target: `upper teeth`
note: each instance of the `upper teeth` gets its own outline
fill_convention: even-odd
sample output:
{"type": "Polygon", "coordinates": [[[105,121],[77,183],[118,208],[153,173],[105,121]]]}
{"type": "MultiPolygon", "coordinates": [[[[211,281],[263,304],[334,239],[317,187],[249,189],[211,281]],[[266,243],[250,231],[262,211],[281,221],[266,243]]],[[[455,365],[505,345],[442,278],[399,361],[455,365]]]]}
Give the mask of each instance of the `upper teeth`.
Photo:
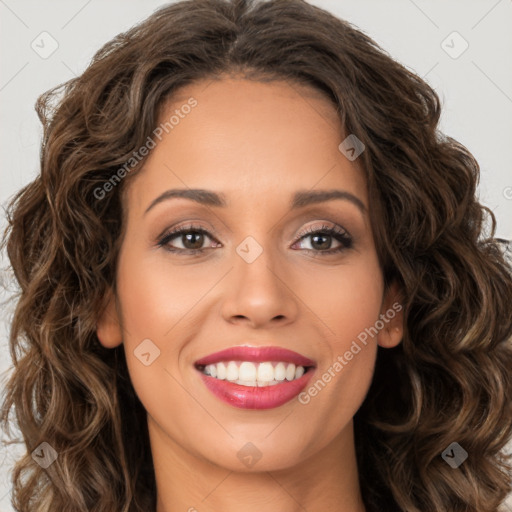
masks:
{"type": "Polygon", "coordinates": [[[296,366],[292,363],[280,362],[275,363],[269,362],[255,363],[247,361],[231,361],[214,364],[206,365],[203,371],[206,374],[221,380],[226,380],[248,386],[252,386],[273,385],[285,380],[290,381],[300,377],[304,374],[305,370],[303,366],[296,366]]]}

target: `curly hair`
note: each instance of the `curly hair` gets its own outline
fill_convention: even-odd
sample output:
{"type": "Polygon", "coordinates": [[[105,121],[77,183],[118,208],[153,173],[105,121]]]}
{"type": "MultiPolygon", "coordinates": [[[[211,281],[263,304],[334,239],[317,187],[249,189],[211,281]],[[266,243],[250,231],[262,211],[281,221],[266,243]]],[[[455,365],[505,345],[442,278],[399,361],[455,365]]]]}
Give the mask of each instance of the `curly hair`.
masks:
{"type": "Polygon", "coordinates": [[[237,72],[256,80],[282,80],[315,88],[329,97],[346,132],[355,134],[367,146],[360,158],[367,182],[372,228],[385,283],[398,282],[403,290],[404,332],[402,343],[392,350],[379,348],[372,385],[354,419],[356,449],[362,496],[368,511],[449,512],[495,512],[511,489],[510,460],[504,449],[512,434],[512,270],[495,235],[496,217],[476,199],[479,165],[464,145],[438,131],[441,106],[436,92],[414,73],[391,58],[372,39],[347,22],[302,0],[184,0],[164,7],[100,48],[83,74],[40,95],[35,108],[44,127],[39,175],[13,197],[7,208],[8,223],[3,240],[19,289],[9,339],[13,367],[2,406],[1,420],[8,432],[11,409],[28,451],[14,466],[12,503],[17,511],[140,512],[156,509],[156,487],[144,409],[130,382],[123,346],[108,350],[99,344],[95,328],[109,289],[116,290],[116,262],[124,227],[122,193],[136,169],[98,200],[98,191],[152,134],[164,104],[180,86],[237,72]],[[58,452],[58,460],[45,470],[33,462],[30,452],[46,441],[58,452]],[[440,455],[454,441],[470,454],[455,471],[440,455]]]}

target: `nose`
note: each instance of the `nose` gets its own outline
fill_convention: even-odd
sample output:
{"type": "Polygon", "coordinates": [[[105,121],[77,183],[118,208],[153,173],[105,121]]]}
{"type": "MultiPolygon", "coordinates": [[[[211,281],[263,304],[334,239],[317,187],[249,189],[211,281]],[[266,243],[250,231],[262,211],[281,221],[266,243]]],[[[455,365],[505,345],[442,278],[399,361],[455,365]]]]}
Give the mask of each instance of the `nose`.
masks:
{"type": "Polygon", "coordinates": [[[235,255],[234,267],[231,271],[225,283],[225,292],[222,307],[222,316],[228,322],[234,324],[245,324],[249,327],[254,328],[270,327],[276,325],[282,326],[295,321],[299,310],[298,303],[298,297],[294,291],[294,284],[289,274],[284,267],[273,264],[269,257],[269,251],[264,250],[258,258],[250,263],[235,255]]]}

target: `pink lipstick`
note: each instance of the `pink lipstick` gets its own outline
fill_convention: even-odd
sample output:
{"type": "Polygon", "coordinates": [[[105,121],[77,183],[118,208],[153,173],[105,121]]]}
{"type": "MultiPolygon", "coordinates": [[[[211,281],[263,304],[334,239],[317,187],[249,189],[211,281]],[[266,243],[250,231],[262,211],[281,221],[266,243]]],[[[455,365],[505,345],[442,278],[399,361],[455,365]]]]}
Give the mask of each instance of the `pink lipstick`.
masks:
{"type": "Polygon", "coordinates": [[[277,407],[293,399],[305,388],[313,373],[316,365],[314,361],[293,351],[278,347],[260,347],[238,346],[211,354],[196,361],[195,366],[207,388],[219,399],[235,407],[249,409],[267,409],[277,407]]]}

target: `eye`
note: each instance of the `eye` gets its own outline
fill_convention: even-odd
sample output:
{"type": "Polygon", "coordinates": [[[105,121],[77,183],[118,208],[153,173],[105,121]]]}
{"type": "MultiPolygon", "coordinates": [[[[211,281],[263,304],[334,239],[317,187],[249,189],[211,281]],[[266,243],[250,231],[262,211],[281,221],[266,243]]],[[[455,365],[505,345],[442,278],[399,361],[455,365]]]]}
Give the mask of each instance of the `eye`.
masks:
{"type": "Polygon", "coordinates": [[[342,228],[335,226],[322,225],[322,228],[311,228],[304,233],[302,233],[298,241],[310,239],[310,248],[306,248],[305,250],[322,254],[329,254],[338,253],[347,249],[350,249],[353,245],[352,237],[342,228]],[[340,245],[334,248],[330,247],[334,238],[340,245]]]}
{"type": "MultiPolygon", "coordinates": [[[[199,226],[189,225],[176,228],[163,235],[158,242],[157,245],[164,248],[170,252],[186,255],[196,255],[202,253],[213,246],[207,247],[203,247],[207,238],[217,243],[216,247],[222,245],[212,237],[209,232],[199,226]]],[[[309,238],[311,240],[309,248],[304,248],[304,250],[319,255],[328,255],[341,252],[352,247],[353,243],[352,237],[342,228],[335,226],[322,225],[321,228],[311,228],[302,233],[294,245],[309,238]],[[340,246],[331,248],[333,240],[337,241],[340,246]]]]}
{"type": "Polygon", "coordinates": [[[190,225],[180,227],[168,232],[158,241],[158,245],[171,252],[178,252],[184,254],[196,254],[205,250],[203,246],[206,238],[213,239],[207,231],[202,228],[197,226],[190,225]],[[183,247],[175,247],[170,245],[170,242],[176,238],[183,247]]]}

